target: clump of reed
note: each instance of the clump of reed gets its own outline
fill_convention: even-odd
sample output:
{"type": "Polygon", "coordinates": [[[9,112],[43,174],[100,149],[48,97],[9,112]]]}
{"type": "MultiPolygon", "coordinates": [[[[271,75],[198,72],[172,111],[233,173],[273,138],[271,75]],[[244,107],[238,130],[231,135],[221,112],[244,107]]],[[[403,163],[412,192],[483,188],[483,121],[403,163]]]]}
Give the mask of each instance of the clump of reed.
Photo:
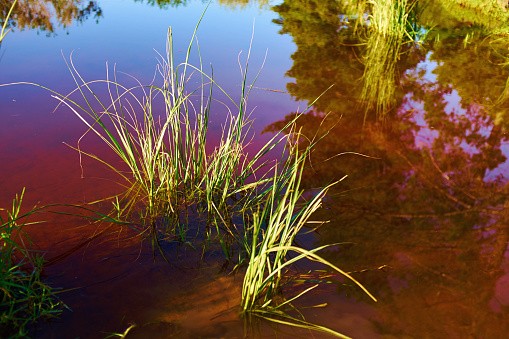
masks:
{"type": "Polygon", "coordinates": [[[296,245],[296,238],[310,221],[312,214],[321,207],[321,202],[330,187],[337,183],[333,183],[323,188],[310,200],[305,203],[301,202],[303,191],[300,187],[305,161],[309,154],[309,148],[300,153],[296,145],[291,151],[291,155],[284,163],[281,170],[276,169],[267,195],[263,204],[252,214],[252,224],[248,231],[248,236],[251,242],[246,247],[249,257],[249,261],[244,278],[241,305],[243,314],[252,314],[274,322],[316,330],[342,337],[348,338],[328,328],[310,323],[303,319],[291,317],[284,311],[284,307],[290,305],[293,301],[319,285],[316,285],[289,299],[281,298],[280,291],[285,274],[291,265],[302,259],[307,259],[321,263],[349,279],[367,293],[372,299],[377,301],[363,286],[347,273],[321,257],[316,253],[330,246],[323,246],[309,250],[303,248],[296,245]],[[289,257],[288,252],[294,252],[295,256],[289,257]]]}
{"type": "Polygon", "coordinates": [[[410,0],[374,0],[369,2],[371,6],[370,14],[368,18],[370,29],[384,37],[391,36],[400,37],[400,38],[407,34],[408,17],[414,1],[410,0]]]}
{"type": "Polygon", "coordinates": [[[24,193],[24,189],[20,196],[13,199],[12,210],[0,209],[5,212],[4,218],[0,213],[0,338],[23,338],[27,337],[30,326],[41,319],[46,319],[59,316],[64,305],[55,295],[53,289],[42,281],[41,276],[44,261],[42,257],[28,248],[30,240],[23,230],[25,226],[38,223],[27,220],[31,215],[38,212],[39,208],[35,208],[29,212],[21,213],[21,206],[24,193]]]}
{"type": "MultiPolygon", "coordinates": [[[[208,224],[204,233],[210,235],[209,223],[216,226],[218,239],[228,260],[231,254],[224,234],[231,238],[240,252],[237,267],[247,264],[243,285],[241,313],[268,317],[267,308],[274,310],[290,302],[276,303],[273,299],[288,266],[303,258],[319,261],[360,284],[347,274],[318,256],[317,252],[325,247],[309,250],[296,246],[294,239],[308,221],[312,213],[320,207],[320,202],[329,187],[322,189],[309,203],[302,205],[300,183],[306,157],[315,143],[299,154],[295,137],[298,133],[276,134],[251,157],[245,152],[252,126],[247,113],[247,101],[257,75],[250,85],[247,81],[249,54],[242,72],[241,96],[237,103],[203,70],[202,63],[197,68],[188,62],[199,21],[182,63],[177,63],[174,57],[172,30],[169,29],[166,55],[160,58],[158,69],[162,79],[162,85],[124,87],[116,78],[89,82],[84,80],[74,66],[71,59],[69,66],[84,104],[63,95],[53,95],[65,105],[114,151],[129,170],[130,175],[92,154],[75,148],[81,153],[101,161],[128,182],[128,191],[115,198],[115,214],[127,216],[141,203],[145,206],[142,212],[142,232],[157,237],[157,220],[177,218],[181,209],[194,204],[207,215],[208,224]],[[226,115],[220,140],[212,152],[208,152],[207,137],[213,88],[225,94],[235,110],[226,115]],[[270,166],[265,156],[280,143],[284,143],[286,152],[281,155],[281,160],[270,166]],[[109,95],[108,104],[104,103],[92,88],[98,83],[105,84],[109,95]],[[199,86],[189,90],[188,81],[193,77],[202,79],[199,86]],[[288,252],[296,252],[297,256],[290,259],[288,252]],[[257,177],[262,168],[265,174],[257,177]]],[[[291,129],[299,115],[281,130],[291,129]]],[[[306,323],[294,318],[293,323],[302,325],[306,323]]],[[[180,228],[174,232],[186,232],[180,228]]]]}
{"type": "Polygon", "coordinates": [[[129,192],[117,206],[123,206],[120,212],[130,211],[136,202],[145,201],[147,206],[145,217],[150,222],[164,214],[175,213],[178,205],[195,201],[196,196],[204,199],[209,213],[224,208],[228,199],[250,191],[264,181],[246,182],[260,166],[258,161],[275,145],[269,142],[250,160],[245,153],[246,139],[250,129],[250,123],[246,114],[246,106],[249,90],[246,81],[247,74],[243,75],[242,96],[238,104],[228,97],[238,110],[237,115],[229,114],[224,124],[223,134],[218,145],[211,154],[206,152],[209,115],[213,86],[220,88],[203,70],[188,63],[195,30],[184,61],[177,65],[174,59],[172,29],[168,31],[168,46],[166,56],[161,58],[158,67],[162,80],[162,85],[137,86],[127,89],[114,79],[86,82],[77,71],[71,60],[69,67],[86,105],[79,104],[67,96],[53,95],[67,106],[88,126],[89,130],[99,136],[120,158],[128,167],[132,177],[128,177],[119,169],[91,154],[84,152],[78,147],[78,151],[102,162],[114,170],[129,183],[129,192]],[[106,84],[111,101],[106,105],[94,92],[90,86],[99,82],[106,84]],[[202,81],[199,87],[189,91],[186,85],[191,72],[197,73],[202,81]],[[137,89],[143,93],[141,100],[137,95],[137,89]],[[205,95],[206,85],[210,87],[205,95]]]}

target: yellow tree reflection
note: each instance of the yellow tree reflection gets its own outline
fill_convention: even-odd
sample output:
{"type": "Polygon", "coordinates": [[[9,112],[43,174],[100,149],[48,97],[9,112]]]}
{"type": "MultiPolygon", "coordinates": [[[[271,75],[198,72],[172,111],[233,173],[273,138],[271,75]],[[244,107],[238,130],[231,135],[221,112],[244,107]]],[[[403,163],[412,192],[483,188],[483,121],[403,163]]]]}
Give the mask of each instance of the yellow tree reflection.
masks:
{"type": "MultiPolygon", "coordinates": [[[[493,124],[507,108],[498,100],[505,87],[509,72],[500,65],[502,59],[484,35],[465,44],[465,37],[444,36],[439,42],[427,44],[422,49],[410,44],[398,45],[402,53],[393,70],[395,79],[400,79],[394,88],[393,107],[382,127],[376,118],[364,119],[359,103],[363,89],[362,79],[366,65],[361,61],[368,48],[357,35],[362,29],[347,21],[342,7],[335,1],[289,1],[274,9],[280,14],[281,33],[291,34],[298,48],[292,56],[294,64],[287,74],[295,80],[288,87],[289,92],[298,100],[314,100],[324,89],[334,83],[333,89],[324,94],[310,112],[298,119],[305,136],[328,134],[316,147],[310,158],[311,169],[303,180],[309,188],[315,188],[349,175],[329,196],[324,209],[315,218],[332,221],[318,230],[322,243],[355,243],[339,246],[324,256],[350,271],[357,271],[361,268],[375,269],[356,273],[356,277],[380,298],[377,317],[372,320],[379,333],[392,337],[450,338],[497,337],[509,332],[508,305],[501,301],[500,278],[505,274],[509,216],[509,186],[504,165],[507,160],[501,149],[507,144],[504,124],[493,124]],[[390,272],[375,270],[384,265],[392,267],[390,272]],[[352,154],[338,155],[347,152],[367,154],[370,158],[352,154]]],[[[267,127],[267,131],[280,130],[291,116],[267,127]]],[[[353,290],[349,293],[362,300],[353,290]]]]}
{"type": "MultiPolygon", "coordinates": [[[[18,0],[13,12],[8,22],[8,26],[21,30],[28,29],[35,29],[46,32],[49,34],[54,33],[57,27],[65,27],[69,26],[75,21],[82,22],[92,17],[97,20],[102,16],[102,11],[95,1],[77,0],[58,0],[54,1],[44,0],[18,0]]],[[[0,0],[0,10],[3,14],[4,19],[11,5],[11,1],[7,0],[0,0]]]]}

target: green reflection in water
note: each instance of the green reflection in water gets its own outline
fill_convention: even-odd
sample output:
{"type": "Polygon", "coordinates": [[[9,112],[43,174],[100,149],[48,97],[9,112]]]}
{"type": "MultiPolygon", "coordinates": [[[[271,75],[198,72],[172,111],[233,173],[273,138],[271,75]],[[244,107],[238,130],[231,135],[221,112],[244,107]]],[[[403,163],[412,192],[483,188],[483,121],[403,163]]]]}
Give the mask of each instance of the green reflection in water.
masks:
{"type": "MultiPolygon", "coordinates": [[[[503,296],[508,293],[501,286],[507,279],[507,261],[509,190],[502,147],[506,144],[507,88],[508,70],[506,66],[507,41],[486,26],[483,18],[492,17],[491,26],[504,27],[495,19],[501,16],[476,12],[476,21],[463,21],[458,1],[449,12],[438,14],[446,2],[432,1],[416,17],[418,24],[429,30],[432,38],[420,46],[402,41],[390,52],[391,68],[372,73],[399,80],[380,80],[387,85],[392,84],[391,104],[382,109],[387,118],[383,125],[376,117],[376,106],[368,108],[369,116],[364,120],[362,101],[369,55],[383,49],[369,44],[372,32],[354,20],[348,21],[348,8],[335,1],[314,2],[287,1],[273,9],[280,15],[281,32],[292,36],[298,48],[292,56],[294,64],[286,74],[294,79],[287,88],[297,100],[310,100],[330,84],[336,84],[309,112],[299,119],[299,126],[308,137],[332,130],[310,156],[311,170],[302,182],[309,188],[321,187],[348,174],[348,178],[330,192],[328,200],[315,219],[332,221],[320,229],[319,243],[355,243],[328,252],[324,257],[351,271],[359,271],[353,275],[382,300],[375,305],[378,315],[371,320],[379,334],[396,337],[500,337],[508,333],[509,301],[503,296]],[[372,158],[350,154],[339,156],[342,152],[360,152],[372,158]],[[448,19],[452,17],[457,18],[453,26],[448,19]]],[[[279,131],[294,113],[283,120],[267,126],[265,131],[279,131]]],[[[348,295],[360,300],[366,299],[353,290],[348,295]]],[[[474,10],[465,7],[464,17],[474,10]]]]}
{"type": "MultiPolygon", "coordinates": [[[[250,5],[257,5],[261,8],[267,6],[272,0],[216,0],[215,2],[220,5],[234,9],[243,9],[250,5]]],[[[161,8],[177,7],[181,6],[185,6],[194,1],[190,0],[134,0],[135,2],[139,2],[146,3],[153,6],[157,6],[161,8]]],[[[199,1],[205,4],[209,3],[211,0],[194,0],[195,3],[199,1]]]]}
{"type": "MultiPolygon", "coordinates": [[[[97,2],[80,0],[66,1],[30,0],[19,0],[16,5],[13,12],[8,20],[7,27],[14,27],[19,30],[30,29],[34,29],[45,32],[50,36],[59,27],[68,27],[74,22],[82,23],[91,18],[98,20],[102,15],[102,11],[97,2]]],[[[12,3],[11,1],[5,0],[0,0],[0,11],[2,14],[1,18],[6,18],[12,3]]],[[[0,21],[3,25],[4,20],[0,21]]]]}
{"type": "MultiPolygon", "coordinates": [[[[366,51],[363,60],[365,66],[363,78],[364,86],[360,98],[363,105],[366,109],[366,113],[374,108],[378,117],[383,118],[388,111],[392,109],[395,103],[395,89],[399,82],[397,78],[397,63],[404,43],[408,43],[408,40],[413,41],[415,35],[409,18],[416,18],[411,13],[416,10],[415,3],[410,3],[406,0],[383,0],[373,3],[370,9],[368,33],[366,44],[366,51]]],[[[364,13],[357,13],[358,18],[364,13]]]]}
{"type": "MultiPolygon", "coordinates": [[[[46,33],[48,35],[54,35],[58,28],[66,28],[72,25],[73,22],[82,23],[90,19],[100,22],[98,20],[104,16],[99,1],[75,0],[68,1],[62,0],[53,1],[47,0],[19,0],[16,5],[12,14],[9,19],[7,15],[13,2],[9,0],[0,0],[0,28],[4,23],[6,17],[8,19],[6,27],[20,30],[31,29],[46,33]]],[[[255,4],[261,8],[269,5],[270,0],[217,0],[217,3],[226,7],[242,9],[248,5],[255,4]]],[[[173,7],[185,6],[192,2],[191,0],[134,0],[134,2],[140,2],[152,6],[156,6],[162,9],[167,9],[173,7]]],[[[210,0],[194,0],[205,4],[210,0]]]]}

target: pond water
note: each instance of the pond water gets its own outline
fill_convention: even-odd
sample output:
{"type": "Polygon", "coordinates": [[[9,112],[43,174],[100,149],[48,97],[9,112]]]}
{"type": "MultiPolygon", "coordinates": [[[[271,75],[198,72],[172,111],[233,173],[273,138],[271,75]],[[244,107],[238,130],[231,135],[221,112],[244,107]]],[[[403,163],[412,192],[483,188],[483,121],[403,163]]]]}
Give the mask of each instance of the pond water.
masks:
{"type": "MultiPolygon", "coordinates": [[[[327,308],[301,309],[307,321],[324,325],[354,338],[507,338],[509,331],[508,213],[509,145],[507,135],[508,40],[501,35],[506,11],[482,13],[456,2],[432,1],[416,9],[414,41],[388,42],[346,15],[355,1],[217,1],[211,2],[196,33],[205,70],[212,63],[215,80],[238,101],[241,76],[238,59],[244,62],[250,47],[250,80],[263,68],[249,99],[256,136],[251,147],[263,144],[319,96],[319,100],[297,122],[308,139],[326,134],[313,150],[303,181],[304,188],[315,189],[348,176],[332,188],[314,220],[330,220],[316,231],[307,245],[339,244],[324,251],[323,256],[358,279],[379,301],[373,303],[357,287],[326,283],[298,301],[300,307],[327,303],[327,308]]],[[[47,215],[48,223],[28,228],[34,247],[43,251],[51,264],[44,270],[49,284],[65,289],[59,295],[72,311],[64,310],[61,320],[37,325],[36,338],[103,338],[113,332],[122,332],[132,323],[139,325],[127,337],[137,338],[328,337],[321,333],[312,333],[266,323],[247,326],[237,316],[242,276],[223,274],[224,257],[214,249],[204,258],[189,246],[166,245],[175,266],[170,266],[157,254],[154,259],[149,242],[142,243],[126,229],[108,231],[83,246],[79,245],[99,232],[96,226],[77,218],[47,215]]],[[[14,16],[17,27],[6,36],[0,48],[0,84],[30,82],[67,94],[76,87],[66,64],[72,52],[72,62],[86,80],[105,79],[107,67],[132,75],[145,85],[153,80],[159,51],[164,53],[168,26],[172,27],[177,57],[183,58],[195,26],[207,5],[200,1],[69,1],[57,10],[43,0],[22,2],[26,10],[14,16]]],[[[24,208],[55,203],[81,204],[103,199],[120,192],[119,178],[95,160],[84,158],[63,143],[76,147],[86,128],[72,112],[57,103],[47,90],[29,84],[0,87],[0,206],[10,206],[13,197],[26,186],[24,208]]],[[[88,133],[79,147],[111,161],[119,162],[99,139],[88,133]]],[[[218,103],[211,117],[211,138],[219,137],[225,109],[218,103]]],[[[190,63],[200,62],[195,53],[190,63]]],[[[119,73],[123,82],[130,79],[119,73]]]]}

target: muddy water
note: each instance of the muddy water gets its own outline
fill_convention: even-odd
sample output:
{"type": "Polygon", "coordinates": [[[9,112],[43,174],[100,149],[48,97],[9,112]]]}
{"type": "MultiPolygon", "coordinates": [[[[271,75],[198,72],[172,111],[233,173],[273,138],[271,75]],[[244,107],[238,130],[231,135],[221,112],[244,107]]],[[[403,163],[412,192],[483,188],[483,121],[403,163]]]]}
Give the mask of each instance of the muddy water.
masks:
{"type": "MultiPolygon", "coordinates": [[[[342,284],[325,284],[300,300],[298,306],[328,304],[323,308],[301,309],[307,320],[356,338],[504,338],[508,336],[509,276],[506,250],[509,237],[507,208],[508,144],[506,131],[508,107],[504,93],[509,72],[506,67],[507,41],[489,34],[501,25],[474,10],[467,16],[462,8],[432,0],[413,24],[424,33],[432,26],[427,42],[377,45],[381,54],[398,56],[380,69],[368,61],[377,58],[373,42],[382,39],[344,17],[347,9],[341,1],[300,2],[288,1],[270,3],[277,6],[211,4],[197,33],[204,64],[212,63],[216,80],[237,99],[240,81],[237,58],[246,56],[255,19],[251,61],[252,77],[268,56],[249,103],[257,135],[252,146],[263,143],[291,117],[333,85],[298,122],[308,138],[328,132],[309,158],[313,166],[304,176],[305,188],[316,188],[348,176],[334,187],[314,219],[331,221],[320,228],[306,246],[336,243],[322,255],[352,274],[378,298],[377,304],[367,299],[357,288],[342,284]],[[377,93],[375,102],[363,96],[366,88],[377,93]]],[[[202,260],[200,251],[171,241],[164,246],[174,266],[168,264],[127,228],[112,228],[85,246],[75,247],[103,229],[80,219],[53,215],[43,216],[51,222],[29,229],[36,248],[47,252],[47,260],[58,259],[44,271],[50,284],[64,288],[60,296],[73,311],[64,311],[61,320],[38,326],[35,336],[43,338],[103,338],[113,332],[122,332],[134,322],[137,326],[127,338],[205,338],[325,336],[261,322],[246,326],[237,316],[242,276],[225,273],[220,249],[212,249],[202,260]]],[[[205,7],[200,1],[160,6],[137,2],[97,1],[92,5],[70,2],[64,14],[36,23],[10,33],[1,46],[0,83],[33,82],[66,94],[75,87],[61,54],[68,59],[72,50],[75,64],[87,80],[105,79],[106,62],[148,84],[153,78],[157,55],[152,49],[164,51],[166,29],[172,25],[178,53],[182,56],[195,25],[205,7]]],[[[99,163],[80,156],[63,142],[75,147],[86,129],[71,112],[57,105],[46,90],[28,85],[0,87],[0,206],[8,206],[13,196],[26,186],[25,208],[58,202],[79,204],[99,200],[120,192],[118,177],[99,163]]],[[[113,162],[119,163],[91,133],[80,142],[80,147],[113,162]]],[[[218,137],[224,112],[220,104],[212,115],[211,138],[218,137]]],[[[101,203],[97,208],[107,212],[111,205],[101,203]]],[[[303,286],[289,286],[290,293],[303,286]]],[[[303,265],[302,271],[316,267],[303,265]]]]}

